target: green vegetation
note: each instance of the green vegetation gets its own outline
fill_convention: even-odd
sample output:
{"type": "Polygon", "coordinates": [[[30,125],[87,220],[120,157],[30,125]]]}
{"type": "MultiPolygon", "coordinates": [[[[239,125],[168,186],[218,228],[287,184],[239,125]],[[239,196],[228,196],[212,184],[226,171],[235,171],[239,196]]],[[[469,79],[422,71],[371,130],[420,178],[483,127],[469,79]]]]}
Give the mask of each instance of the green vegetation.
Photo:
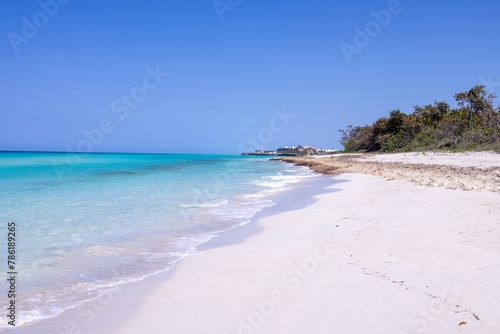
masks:
{"type": "Polygon", "coordinates": [[[478,85],[468,91],[455,94],[454,97],[458,105],[457,108],[452,109],[449,104],[443,101],[436,101],[432,104],[422,106],[415,106],[412,114],[406,114],[398,110],[391,111],[388,117],[379,118],[372,125],[360,126],[349,126],[344,130],[339,130],[342,134],[340,141],[346,152],[365,151],[378,151],[391,152],[433,150],[491,150],[500,151],[500,108],[494,109],[493,100],[496,96],[485,91],[485,86],[478,85]]]}

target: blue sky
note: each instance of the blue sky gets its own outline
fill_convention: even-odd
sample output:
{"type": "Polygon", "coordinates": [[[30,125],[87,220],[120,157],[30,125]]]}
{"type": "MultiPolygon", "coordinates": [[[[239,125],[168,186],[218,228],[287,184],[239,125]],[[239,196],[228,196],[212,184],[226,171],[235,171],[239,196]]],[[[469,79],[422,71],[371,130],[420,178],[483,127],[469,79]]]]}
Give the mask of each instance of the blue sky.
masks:
{"type": "Polygon", "coordinates": [[[203,153],[235,153],[243,149],[303,144],[340,149],[338,129],[351,125],[367,124],[395,109],[412,113],[414,105],[432,103],[434,99],[452,101],[453,94],[485,82],[491,92],[500,91],[500,47],[498,21],[500,2],[493,0],[440,2],[421,0],[362,1],[300,0],[289,1],[239,0],[126,1],[25,0],[4,2],[0,15],[0,150],[26,150],[203,153]],[[358,50],[346,57],[340,45],[350,45],[358,50]],[[355,38],[359,31],[367,36],[355,38]],[[377,22],[372,12],[380,16],[377,22]]]}

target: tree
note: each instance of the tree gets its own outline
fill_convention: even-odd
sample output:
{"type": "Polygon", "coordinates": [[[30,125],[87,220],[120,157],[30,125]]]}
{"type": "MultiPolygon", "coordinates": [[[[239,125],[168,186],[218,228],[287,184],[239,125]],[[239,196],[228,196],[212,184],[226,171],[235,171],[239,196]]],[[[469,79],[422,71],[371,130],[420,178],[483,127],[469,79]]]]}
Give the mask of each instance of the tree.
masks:
{"type": "Polygon", "coordinates": [[[343,134],[339,142],[344,146],[344,150],[349,152],[352,151],[367,150],[371,150],[370,141],[372,130],[370,126],[355,126],[349,125],[346,130],[338,130],[343,134]]]}
{"type": "Polygon", "coordinates": [[[489,94],[485,89],[486,87],[482,85],[477,85],[468,91],[455,94],[454,98],[458,102],[459,106],[464,107],[469,111],[469,130],[472,131],[472,119],[474,114],[478,114],[481,112],[489,112],[494,110],[493,105],[492,99],[496,97],[494,94],[489,94]]]}
{"type": "Polygon", "coordinates": [[[469,90],[453,95],[460,107],[451,109],[449,104],[443,101],[436,101],[422,107],[416,105],[413,114],[406,114],[398,110],[391,111],[388,117],[381,117],[370,125],[360,126],[350,126],[345,130],[339,130],[342,134],[341,142],[346,151],[388,151],[441,148],[445,147],[494,149],[500,152],[500,108],[494,109],[492,100],[497,96],[487,93],[484,86],[475,86],[469,90]]]}
{"type": "Polygon", "coordinates": [[[437,144],[437,135],[436,130],[438,125],[446,114],[451,110],[449,104],[443,101],[437,101],[435,100],[433,105],[430,104],[423,107],[415,106],[414,114],[421,119],[424,124],[433,128],[434,140],[435,144],[437,144]]]}

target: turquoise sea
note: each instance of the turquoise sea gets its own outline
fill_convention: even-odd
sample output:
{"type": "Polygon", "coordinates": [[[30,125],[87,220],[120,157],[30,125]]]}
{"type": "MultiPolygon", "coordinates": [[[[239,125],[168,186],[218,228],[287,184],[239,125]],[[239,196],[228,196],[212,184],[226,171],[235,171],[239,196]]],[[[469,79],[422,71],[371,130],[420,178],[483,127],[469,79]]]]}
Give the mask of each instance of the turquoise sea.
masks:
{"type": "MultiPolygon", "coordinates": [[[[196,247],[222,232],[246,223],[259,211],[275,204],[270,195],[287,190],[294,184],[315,176],[308,169],[271,161],[263,158],[226,155],[113,154],[25,153],[0,153],[0,221],[7,236],[7,222],[15,222],[17,227],[17,325],[42,318],[51,317],[124,284],[167,270],[177,261],[196,252],[196,247]]],[[[6,250],[1,253],[2,263],[6,263],[6,250]]],[[[5,319],[5,306],[0,316],[5,319]]]]}

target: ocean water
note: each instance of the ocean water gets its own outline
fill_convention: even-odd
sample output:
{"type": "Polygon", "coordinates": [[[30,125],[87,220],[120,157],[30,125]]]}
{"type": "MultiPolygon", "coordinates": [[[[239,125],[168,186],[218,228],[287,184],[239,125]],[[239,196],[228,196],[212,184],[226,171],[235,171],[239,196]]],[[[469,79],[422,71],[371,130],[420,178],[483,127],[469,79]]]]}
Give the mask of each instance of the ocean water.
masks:
{"type": "MultiPolygon", "coordinates": [[[[66,309],[97,297],[127,282],[138,280],[158,272],[166,271],[177,261],[196,252],[196,247],[222,232],[246,223],[259,211],[275,204],[269,195],[287,190],[294,184],[315,176],[308,169],[269,161],[265,158],[215,155],[118,154],[18,153],[0,153],[0,221],[7,236],[7,222],[15,222],[17,227],[17,315],[16,324],[21,325],[37,319],[56,316],[66,309]]],[[[6,308],[2,304],[1,325],[5,324],[6,308]]],[[[0,255],[7,272],[6,249],[0,255]]],[[[2,291],[9,290],[4,281],[2,291]]]]}

